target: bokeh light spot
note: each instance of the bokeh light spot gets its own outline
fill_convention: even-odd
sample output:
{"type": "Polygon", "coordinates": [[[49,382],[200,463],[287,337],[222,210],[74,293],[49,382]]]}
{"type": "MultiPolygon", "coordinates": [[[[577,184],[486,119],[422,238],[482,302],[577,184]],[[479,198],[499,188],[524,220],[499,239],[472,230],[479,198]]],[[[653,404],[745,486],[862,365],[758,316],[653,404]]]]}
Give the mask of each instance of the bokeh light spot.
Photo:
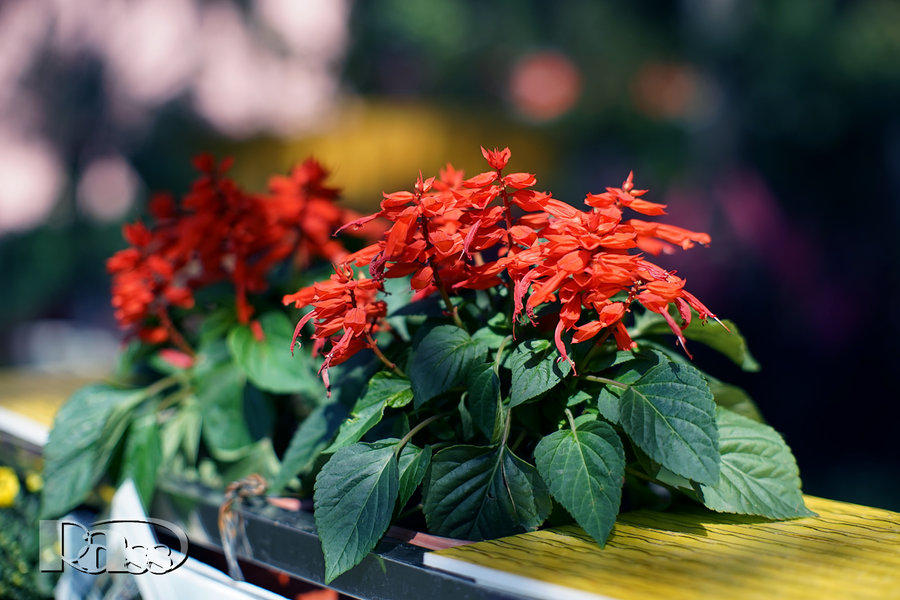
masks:
{"type": "Polygon", "coordinates": [[[509,83],[509,93],[512,104],[521,115],[537,121],[548,121],[559,117],[572,109],[579,99],[582,87],[582,77],[580,71],[568,57],[557,51],[537,51],[524,56],[512,67],[509,83]]]}

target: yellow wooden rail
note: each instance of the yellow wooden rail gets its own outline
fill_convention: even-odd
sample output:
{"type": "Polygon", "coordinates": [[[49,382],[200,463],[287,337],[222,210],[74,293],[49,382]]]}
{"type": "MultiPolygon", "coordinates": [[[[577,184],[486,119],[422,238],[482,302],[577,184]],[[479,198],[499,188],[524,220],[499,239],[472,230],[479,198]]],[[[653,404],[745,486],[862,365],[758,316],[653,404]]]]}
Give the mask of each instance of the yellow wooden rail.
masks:
{"type": "Polygon", "coordinates": [[[560,527],[433,552],[425,556],[425,564],[475,578],[485,585],[540,598],[614,598],[623,600],[696,599],[895,599],[900,598],[900,513],[807,496],[807,505],[819,516],[780,522],[710,512],[697,507],[671,512],[634,511],[620,516],[604,549],[600,549],[579,527],[560,527]]]}

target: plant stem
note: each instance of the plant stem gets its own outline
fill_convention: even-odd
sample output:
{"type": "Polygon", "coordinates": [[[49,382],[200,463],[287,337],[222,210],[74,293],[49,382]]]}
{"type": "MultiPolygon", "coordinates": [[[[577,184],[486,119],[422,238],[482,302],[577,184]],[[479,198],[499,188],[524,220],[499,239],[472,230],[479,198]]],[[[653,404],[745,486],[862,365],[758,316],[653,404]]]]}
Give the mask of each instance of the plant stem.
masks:
{"type": "Polygon", "coordinates": [[[396,448],[395,453],[398,456],[408,441],[417,433],[438,419],[452,414],[457,409],[453,409],[440,413],[439,413],[430,417],[419,423],[414,427],[401,439],[396,448]]]}
{"type": "Polygon", "coordinates": [[[625,473],[646,481],[653,483],[659,483],[654,479],[646,474],[630,467],[625,467],[625,473]]]}
{"type": "MultiPolygon", "coordinates": [[[[456,326],[466,331],[468,331],[464,324],[461,320],[455,307],[451,301],[448,293],[440,277],[438,269],[434,262],[433,257],[429,255],[428,264],[432,271],[432,276],[435,284],[441,294],[443,300],[456,326]]],[[[419,221],[426,247],[426,251],[430,251],[433,247],[429,234],[428,223],[424,216],[420,215],[419,221]]]]}
{"type": "Polygon", "coordinates": [[[453,305],[448,293],[440,277],[437,269],[434,265],[432,260],[429,258],[429,262],[432,268],[433,276],[435,282],[440,292],[444,302],[456,326],[468,332],[467,328],[460,318],[456,306],[453,305]]]}
{"type": "Polygon", "coordinates": [[[495,373],[502,359],[502,354],[508,342],[512,339],[512,335],[507,335],[501,342],[499,346],[495,358],[494,363],[494,367],[495,373]]]}
{"type": "Polygon", "coordinates": [[[404,511],[398,515],[396,521],[400,521],[406,517],[422,510],[424,506],[420,503],[404,511]]]}
{"type": "Polygon", "coordinates": [[[157,412],[161,413],[168,408],[177,403],[186,397],[190,396],[192,392],[190,389],[184,387],[179,390],[169,395],[163,400],[162,400],[157,408],[157,412]]]}
{"type": "Polygon", "coordinates": [[[404,371],[386,357],[375,342],[370,333],[367,333],[367,340],[370,344],[373,351],[378,358],[390,369],[395,373],[404,378],[408,378],[404,371]]]}
{"type": "Polygon", "coordinates": [[[196,356],[196,353],[179,331],[175,327],[165,308],[161,308],[157,311],[157,315],[165,329],[166,329],[173,343],[183,352],[193,358],[196,356]]]}
{"type": "Polygon", "coordinates": [[[505,445],[507,441],[510,432],[511,424],[511,416],[512,406],[506,410],[504,429],[500,443],[501,446],[505,445]]]}
{"type": "Polygon", "coordinates": [[[510,450],[515,451],[522,442],[526,436],[526,432],[522,429],[514,442],[510,446],[510,450]]]}
{"type": "Polygon", "coordinates": [[[589,368],[590,363],[602,349],[604,343],[611,333],[611,329],[608,326],[600,339],[595,342],[584,358],[582,364],[584,369],[589,368]]]}
{"type": "Polygon", "coordinates": [[[185,384],[184,375],[180,373],[176,373],[163,378],[144,388],[141,392],[145,398],[150,398],[171,386],[178,383],[185,384]]]}
{"type": "Polygon", "coordinates": [[[584,380],[596,382],[614,386],[624,390],[629,388],[630,386],[615,380],[603,377],[592,375],[585,375],[581,376],[584,380]]]}
{"type": "Polygon", "coordinates": [[[569,424],[573,433],[575,433],[577,428],[576,427],[575,421],[573,416],[571,412],[567,407],[565,411],[569,424]]]}

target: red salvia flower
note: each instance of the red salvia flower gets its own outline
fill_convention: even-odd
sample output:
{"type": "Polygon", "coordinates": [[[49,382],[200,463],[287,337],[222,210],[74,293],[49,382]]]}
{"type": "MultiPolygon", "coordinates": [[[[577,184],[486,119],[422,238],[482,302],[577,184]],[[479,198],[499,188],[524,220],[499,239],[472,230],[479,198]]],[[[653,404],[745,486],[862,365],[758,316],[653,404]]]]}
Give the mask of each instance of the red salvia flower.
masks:
{"type": "Polygon", "coordinates": [[[626,209],[648,216],[665,215],[665,205],[644,200],[645,190],[634,189],[632,172],[619,188],[607,188],[603,194],[589,194],[584,201],[591,210],[583,211],[533,188],[537,181],[532,173],[503,173],[511,156],[508,148],[489,150],[482,147],[482,154],[492,170],[468,178],[448,165],[437,179],[419,176],[412,190],[384,194],[379,213],[351,222],[343,228],[358,228],[381,217],[390,223],[380,241],[344,258],[346,263],[369,268],[375,282],[387,277],[409,276],[416,300],[440,290],[450,313],[456,318],[448,296],[462,288],[484,289],[507,284],[514,300],[514,323],[523,312],[533,321],[539,305],[559,302],[559,311],[553,337],[562,358],[570,362],[562,336],[571,330],[574,344],[611,335],[621,350],[635,347],[623,322],[633,301],[662,316],[684,346],[682,328],[688,325],[693,309],[704,319],[715,316],[684,288],[684,280],[646,260],[641,251],[655,255],[710,242],[709,235],[665,224],[638,219],[622,219],[626,209]],[[668,311],[671,304],[677,308],[682,324],[678,325],[668,311]]]}
{"type": "MultiPolygon", "coordinates": [[[[339,261],[347,252],[339,242],[330,238],[333,230],[356,215],[334,205],[338,190],[324,184],[328,173],[313,159],[307,160],[286,176],[274,176],[270,182],[270,196],[248,194],[227,176],[232,161],[226,159],[218,164],[210,155],[201,155],[193,161],[200,174],[180,203],[168,195],[158,195],[150,202],[150,213],[156,222],[149,228],[140,223],[125,226],[124,234],[131,247],[119,252],[108,261],[108,268],[113,277],[113,303],[121,327],[135,330],[142,339],[156,344],[172,340],[184,350],[190,350],[171,322],[168,312],[169,307],[190,308],[193,304],[193,291],[226,280],[234,286],[237,318],[242,323],[249,323],[254,312],[249,297],[267,290],[269,275],[274,267],[292,256],[304,267],[314,256],[339,261]]],[[[359,233],[372,236],[371,228],[359,233]]]]}
{"type": "Polygon", "coordinates": [[[315,340],[314,351],[320,353],[328,346],[323,363],[319,370],[327,389],[331,389],[327,369],[345,361],[362,348],[375,346],[373,335],[379,329],[381,320],[386,315],[387,307],[385,302],[377,299],[378,292],[384,290],[379,282],[362,277],[354,278],[353,270],[346,266],[335,267],[335,272],[328,281],[316,283],[283,298],[285,304],[293,304],[298,308],[313,307],[297,324],[292,339],[291,350],[293,354],[296,342],[305,324],[312,320],[315,326],[315,332],[311,337],[315,340]]]}
{"type": "Polygon", "coordinates": [[[592,339],[606,329],[611,331],[620,349],[631,349],[634,345],[622,321],[632,302],[636,300],[646,308],[661,315],[686,349],[682,330],[690,321],[692,307],[703,319],[715,316],[692,295],[685,291],[682,279],[629,251],[636,248],[656,254],[674,244],[686,249],[697,243],[708,244],[710,236],[661,223],[652,223],[638,219],[622,220],[624,207],[648,215],[665,214],[665,206],[640,199],[647,191],[633,189],[633,176],[631,172],[621,188],[608,188],[604,194],[589,194],[584,202],[594,210],[586,212],[569,207],[551,206],[549,198],[529,198],[523,205],[528,209],[538,202],[554,218],[540,232],[541,242],[517,253],[509,267],[510,273],[518,273],[515,295],[515,314],[527,309],[530,317],[538,305],[558,299],[561,305],[555,337],[557,347],[562,357],[570,362],[560,334],[574,328],[573,343],[580,343],[592,339]],[[684,325],[679,326],[668,312],[671,304],[675,304],[684,325]],[[592,317],[579,325],[583,309],[592,309],[592,317]],[[528,289],[532,290],[526,304],[522,301],[528,289]],[[626,300],[613,300],[618,294],[625,294],[626,300]]]}

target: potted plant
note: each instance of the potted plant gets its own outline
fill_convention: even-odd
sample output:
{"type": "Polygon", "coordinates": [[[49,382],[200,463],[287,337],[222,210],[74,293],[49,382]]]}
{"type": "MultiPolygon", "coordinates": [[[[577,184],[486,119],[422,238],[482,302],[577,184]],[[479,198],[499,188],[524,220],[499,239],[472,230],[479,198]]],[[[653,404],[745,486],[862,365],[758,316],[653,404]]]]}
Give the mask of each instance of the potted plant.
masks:
{"type": "Polygon", "coordinates": [[[751,400],[741,391],[693,367],[688,344],[704,343],[751,371],[757,367],[734,323],[719,319],[685,288],[685,281],[656,262],[655,256],[710,243],[709,236],[658,221],[666,206],[646,200],[629,175],[621,186],[585,196],[583,210],[537,190],[534,174],[507,171],[510,150],[481,150],[489,169],[470,178],[448,165],[437,177],[418,177],[411,190],[384,194],[378,213],[360,218],[336,207],[320,166],[309,161],[286,177],[274,177],[268,195],[248,195],[227,179],[225,167],[200,159],[201,179],[179,204],[164,196],[151,205],[155,225],[125,228],[132,247],[110,259],[118,319],[138,332],[121,371],[149,384],[135,389],[96,385],[78,393],[61,411],[48,443],[44,514],[66,511],[107,469],[114,477],[134,476],[148,498],[161,464],[219,485],[255,471],[267,478],[272,494],[290,488],[312,497],[328,582],[360,562],[395,521],[417,517],[431,533],[470,540],[497,538],[573,518],[602,546],[620,509],[623,487],[660,486],[721,511],[783,519],[807,515],[795,461],[781,437],[761,421],[751,400]],[[84,441],[73,448],[63,444],[77,426],[84,441]],[[294,327],[285,311],[273,308],[276,298],[293,307],[294,327]],[[313,265],[315,257],[331,265],[327,276],[313,265]],[[350,250],[330,234],[348,235],[350,250]]]}

